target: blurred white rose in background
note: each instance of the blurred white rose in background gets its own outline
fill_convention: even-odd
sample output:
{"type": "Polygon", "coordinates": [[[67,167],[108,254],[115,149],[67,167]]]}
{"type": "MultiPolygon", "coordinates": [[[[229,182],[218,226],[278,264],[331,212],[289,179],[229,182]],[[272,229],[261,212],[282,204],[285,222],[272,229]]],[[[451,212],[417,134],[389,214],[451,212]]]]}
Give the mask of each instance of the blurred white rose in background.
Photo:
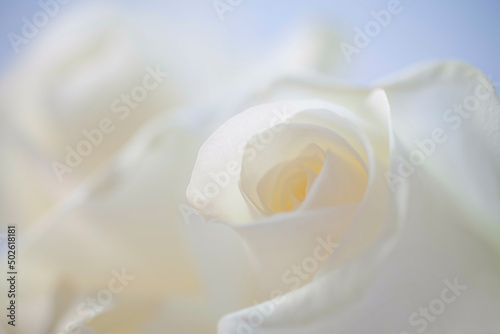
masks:
{"type": "Polygon", "coordinates": [[[0,89],[2,117],[3,153],[2,189],[4,198],[2,214],[12,223],[21,224],[32,223],[75,188],[82,180],[109,158],[126,142],[145,120],[157,113],[172,109],[185,101],[182,90],[169,78],[161,77],[155,86],[155,79],[149,79],[150,87],[145,93],[134,91],[134,87],[141,86],[150,69],[168,72],[169,63],[155,61],[147,50],[147,43],[142,36],[123,20],[104,12],[94,16],[76,14],[67,18],[71,23],[65,34],[59,35],[64,22],[43,39],[35,41],[20,59],[3,80],[0,89]],[[101,129],[102,120],[112,133],[103,133],[101,129]],[[82,141],[88,141],[92,145],[82,145],[82,141]]]}

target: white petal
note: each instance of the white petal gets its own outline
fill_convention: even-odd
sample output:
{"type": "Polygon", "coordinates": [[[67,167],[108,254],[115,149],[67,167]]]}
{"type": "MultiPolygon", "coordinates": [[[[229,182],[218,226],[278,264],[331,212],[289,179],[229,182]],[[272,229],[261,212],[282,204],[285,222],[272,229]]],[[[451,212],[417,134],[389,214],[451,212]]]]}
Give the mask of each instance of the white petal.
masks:
{"type": "Polygon", "coordinates": [[[393,79],[384,85],[391,105],[395,131],[408,153],[401,156],[409,162],[410,154],[420,154],[424,156],[424,164],[415,168],[425,168],[434,175],[435,181],[448,189],[449,196],[455,198],[457,205],[468,215],[470,227],[482,233],[500,253],[500,227],[498,223],[500,215],[500,103],[493,86],[485,75],[473,67],[458,62],[449,62],[440,64],[432,64],[412,70],[398,78],[393,79]],[[444,134],[437,138],[445,138],[441,141],[436,141],[433,132],[440,128],[444,134]],[[475,99],[479,103],[474,108],[470,108],[475,99]],[[457,106],[462,111],[455,112],[457,106]]]}

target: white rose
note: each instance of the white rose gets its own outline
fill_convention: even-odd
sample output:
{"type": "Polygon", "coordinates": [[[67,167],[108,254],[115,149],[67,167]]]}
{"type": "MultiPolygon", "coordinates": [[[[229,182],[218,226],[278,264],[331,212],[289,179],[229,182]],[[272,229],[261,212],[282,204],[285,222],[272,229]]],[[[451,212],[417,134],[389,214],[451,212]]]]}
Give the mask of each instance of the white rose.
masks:
{"type": "MultiPolygon", "coordinates": [[[[157,62],[147,55],[152,47],[137,37],[138,33],[117,17],[104,12],[89,11],[82,14],[78,11],[55,21],[47,30],[23,50],[0,84],[1,131],[4,136],[1,146],[4,182],[1,187],[6,191],[8,215],[3,219],[25,225],[37,219],[78,185],[82,180],[99,167],[123,146],[144,121],[156,114],[173,108],[184,102],[179,88],[172,78],[164,76],[174,65],[157,62]],[[151,72],[161,72],[157,79],[151,78],[151,72]],[[128,94],[129,102],[122,100],[128,94]],[[26,205],[30,206],[31,210],[25,210],[26,205]]],[[[2,215],[7,214],[7,210],[2,210],[2,215]]]]}
{"type": "Polygon", "coordinates": [[[187,192],[188,199],[205,219],[225,222],[242,236],[251,255],[263,295],[268,302],[227,315],[219,323],[219,333],[406,333],[415,332],[464,333],[496,331],[500,326],[500,271],[498,258],[500,247],[500,207],[499,102],[493,87],[483,74],[467,65],[452,62],[425,66],[367,89],[342,87],[325,78],[291,77],[278,80],[266,91],[257,92],[255,100],[269,103],[252,108],[228,120],[206,141],[200,151],[187,192]]]}

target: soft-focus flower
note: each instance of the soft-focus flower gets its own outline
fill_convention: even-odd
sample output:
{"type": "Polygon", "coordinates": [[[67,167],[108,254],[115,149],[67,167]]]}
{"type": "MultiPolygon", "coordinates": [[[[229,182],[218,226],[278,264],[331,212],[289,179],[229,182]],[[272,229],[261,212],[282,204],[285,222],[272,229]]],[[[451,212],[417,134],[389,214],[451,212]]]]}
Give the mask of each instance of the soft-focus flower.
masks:
{"type": "Polygon", "coordinates": [[[447,333],[495,330],[499,328],[500,294],[499,249],[500,225],[500,162],[498,135],[500,116],[498,96],[486,76],[467,65],[450,62],[421,67],[367,89],[343,87],[326,78],[309,76],[284,78],[255,95],[260,102],[280,101],[251,108],[227,121],[207,140],[200,151],[187,193],[191,203],[205,219],[225,222],[240,234],[248,247],[261,289],[267,293],[268,302],[225,316],[218,327],[221,334],[249,330],[255,333],[348,333],[423,331],[447,333]],[[324,245],[326,239],[332,253],[327,260],[318,257],[318,243],[324,245]],[[445,303],[438,293],[448,288],[457,295],[445,303]]]}
{"type": "Polygon", "coordinates": [[[3,219],[15,224],[28,225],[41,217],[93,172],[107,162],[131,137],[144,121],[156,114],[179,106],[184,100],[184,94],[171,77],[161,77],[156,81],[151,78],[145,79],[153,71],[169,72],[169,67],[176,66],[164,61],[160,62],[148,55],[152,48],[140,33],[125,21],[112,14],[97,11],[70,15],[45,32],[24,51],[0,84],[0,109],[2,140],[2,176],[1,182],[5,208],[1,209],[3,219]],[[103,124],[109,129],[108,133],[102,131],[103,124]],[[142,88],[145,81],[150,89],[142,88]]]}
{"type": "Polygon", "coordinates": [[[364,231],[341,249],[363,248],[377,233],[387,210],[387,186],[384,176],[388,164],[389,138],[388,113],[389,109],[384,91],[375,91],[359,102],[364,108],[357,114],[342,106],[319,101],[297,101],[277,102],[250,109],[232,118],[217,130],[205,143],[200,151],[187,194],[190,201],[206,219],[215,219],[233,223],[235,228],[244,238],[258,262],[259,274],[265,276],[265,284],[274,288],[281,288],[288,279],[282,274],[299,259],[304,258],[313,251],[319,237],[325,237],[331,245],[339,243],[349,227],[364,231]]]}

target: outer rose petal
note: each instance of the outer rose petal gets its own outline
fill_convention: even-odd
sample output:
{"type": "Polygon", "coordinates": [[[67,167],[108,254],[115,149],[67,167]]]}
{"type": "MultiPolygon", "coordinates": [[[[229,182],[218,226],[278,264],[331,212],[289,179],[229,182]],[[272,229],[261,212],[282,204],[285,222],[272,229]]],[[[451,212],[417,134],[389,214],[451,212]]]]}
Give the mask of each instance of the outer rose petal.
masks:
{"type": "MultiPolygon", "coordinates": [[[[491,82],[483,73],[468,65],[455,62],[440,64],[431,64],[421,69],[408,71],[402,78],[389,80],[384,86],[391,104],[396,134],[410,154],[418,150],[425,152],[425,165],[416,168],[425,168],[434,175],[435,181],[441,183],[469,217],[470,226],[483,234],[500,253],[500,147],[500,101],[491,82]],[[443,131],[443,141],[435,141],[433,131],[443,131]],[[479,103],[474,107],[474,101],[479,103]],[[428,145],[426,150],[422,145],[428,145]]],[[[409,154],[401,156],[408,161],[409,154]]]]}

